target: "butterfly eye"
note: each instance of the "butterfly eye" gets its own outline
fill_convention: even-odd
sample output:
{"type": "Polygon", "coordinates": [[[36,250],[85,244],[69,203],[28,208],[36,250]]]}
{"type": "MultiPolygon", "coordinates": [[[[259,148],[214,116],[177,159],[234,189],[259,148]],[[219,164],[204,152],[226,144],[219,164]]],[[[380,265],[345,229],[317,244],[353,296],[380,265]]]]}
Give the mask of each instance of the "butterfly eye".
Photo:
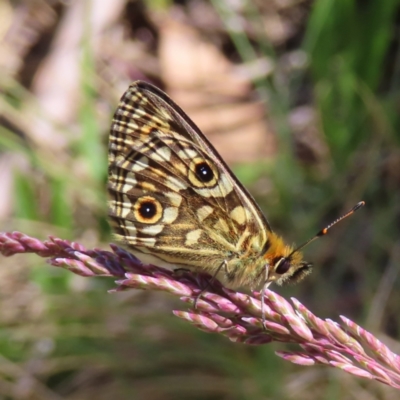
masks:
{"type": "Polygon", "coordinates": [[[279,262],[278,260],[278,265],[276,269],[275,268],[275,273],[279,274],[281,275],[285,273],[290,269],[291,265],[289,260],[285,258],[281,258],[279,262]]]}
{"type": "Polygon", "coordinates": [[[195,166],[195,172],[199,180],[200,180],[205,183],[209,182],[214,178],[214,174],[212,170],[209,165],[205,162],[201,162],[195,166]]]}

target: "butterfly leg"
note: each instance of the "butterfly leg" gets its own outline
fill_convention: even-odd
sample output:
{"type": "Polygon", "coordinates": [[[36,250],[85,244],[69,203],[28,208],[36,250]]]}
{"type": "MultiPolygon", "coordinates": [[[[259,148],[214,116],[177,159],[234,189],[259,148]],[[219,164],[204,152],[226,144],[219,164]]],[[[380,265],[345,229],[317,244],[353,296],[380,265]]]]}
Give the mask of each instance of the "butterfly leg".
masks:
{"type": "Polygon", "coordinates": [[[262,288],[261,297],[261,308],[262,320],[264,329],[265,329],[265,325],[264,324],[266,319],[265,318],[265,291],[269,286],[272,283],[269,281],[268,280],[269,266],[266,266],[265,269],[265,279],[264,284],[262,288]]]}
{"type": "Polygon", "coordinates": [[[180,273],[191,272],[190,269],[186,268],[185,268],[179,267],[181,268],[177,268],[173,269],[173,272],[179,275],[180,273]]]}
{"type": "Polygon", "coordinates": [[[227,268],[227,262],[225,259],[218,268],[212,277],[208,282],[204,289],[202,289],[200,293],[196,296],[194,303],[194,309],[196,309],[198,300],[200,299],[202,295],[207,289],[211,287],[211,285],[222,268],[227,268]]]}

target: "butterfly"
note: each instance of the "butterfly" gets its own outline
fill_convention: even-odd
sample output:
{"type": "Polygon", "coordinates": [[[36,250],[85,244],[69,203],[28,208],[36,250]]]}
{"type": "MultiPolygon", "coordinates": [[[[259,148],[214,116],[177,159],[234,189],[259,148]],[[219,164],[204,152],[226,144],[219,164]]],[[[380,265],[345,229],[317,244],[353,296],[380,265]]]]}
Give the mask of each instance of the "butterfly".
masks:
{"type": "Polygon", "coordinates": [[[231,287],[247,286],[253,289],[261,286],[265,287],[272,283],[298,282],[311,272],[312,265],[304,260],[300,249],[317,237],[324,235],[330,227],[362,206],[363,202],[358,203],[352,210],[322,230],[314,237],[298,248],[286,244],[271,228],[266,218],[253,198],[238,180],[208,140],[185,112],[163,92],[149,83],[137,81],[132,83],[122,97],[112,121],[109,143],[109,176],[108,183],[109,203],[109,217],[117,238],[143,261],[172,268],[185,268],[220,276],[231,287]]]}

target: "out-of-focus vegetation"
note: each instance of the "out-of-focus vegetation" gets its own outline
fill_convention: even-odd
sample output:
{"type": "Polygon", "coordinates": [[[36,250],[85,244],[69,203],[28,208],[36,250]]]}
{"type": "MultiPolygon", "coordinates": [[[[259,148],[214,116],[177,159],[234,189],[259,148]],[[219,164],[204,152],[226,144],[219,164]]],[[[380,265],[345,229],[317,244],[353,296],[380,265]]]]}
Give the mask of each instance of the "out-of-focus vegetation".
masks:
{"type": "MultiPolygon", "coordinates": [[[[306,250],[306,258],[316,265],[314,273],[300,286],[276,289],[299,299],[321,317],[348,316],[380,336],[397,354],[400,348],[399,291],[400,242],[399,13],[398,1],[225,1],[221,0],[81,2],[1,1],[0,110],[0,230],[19,230],[42,238],[53,235],[105,248],[111,239],[106,219],[106,149],[110,120],[119,98],[132,80],[145,79],[165,89],[199,125],[257,199],[275,229],[290,241],[302,242],[362,198],[367,206],[306,250]]],[[[254,348],[227,342],[223,338],[199,332],[171,315],[171,308],[182,307],[164,294],[135,292],[106,295],[113,282],[80,278],[43,264],[38,258],[20,257],[0,258],[0,398],[9,399],[313,399],[344,398],[397,399],[395,391],[377,383],[363,381],[327,368],[293,366],[274,356],[275,344],[254,348]]]]}

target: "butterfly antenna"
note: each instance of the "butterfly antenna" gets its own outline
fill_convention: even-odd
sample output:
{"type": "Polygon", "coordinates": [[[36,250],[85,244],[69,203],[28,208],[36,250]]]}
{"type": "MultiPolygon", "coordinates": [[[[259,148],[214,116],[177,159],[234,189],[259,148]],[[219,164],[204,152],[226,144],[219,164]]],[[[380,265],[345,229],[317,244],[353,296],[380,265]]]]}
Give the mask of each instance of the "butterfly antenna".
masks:
{"type": "Polygon", "coordinates": [[[356,211],[365,205],[365,201],[361,201],[355,205],[352,209],[319,231],[318,233],[301,245],[291,252],[289,256],[286,258],[288,258],[295,253],[299,251],[318,238],[327,234],[330,228],[331,228],[338,223],[351,215],[356,211]]]}

